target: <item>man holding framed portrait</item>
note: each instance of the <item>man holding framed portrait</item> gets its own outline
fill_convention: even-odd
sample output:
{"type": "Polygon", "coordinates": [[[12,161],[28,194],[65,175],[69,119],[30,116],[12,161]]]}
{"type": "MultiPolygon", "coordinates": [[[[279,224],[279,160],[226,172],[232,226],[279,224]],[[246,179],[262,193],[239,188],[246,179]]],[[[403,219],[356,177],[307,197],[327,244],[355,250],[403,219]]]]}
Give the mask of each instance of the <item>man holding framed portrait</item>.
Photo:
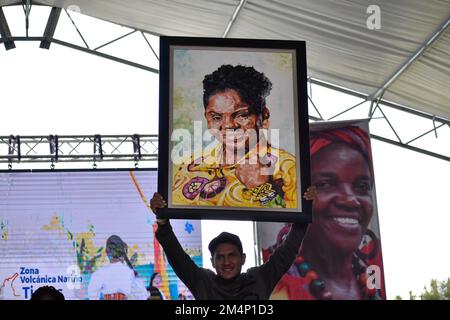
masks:
{"type": "MultiPolygon", "coordinates": [[[[292,264],[301,245],[308,226],[306,223],[292,223],[289,233],[284,239],[283,243],[277,248],[269,260],[260,266],[250,268],[246,272],[242,272],[242,268],[245,263],[246,258],[240,238],[236,235],[228,232],[223,232],[213,239],[208,245],[211,255],[211,260],[214,271],[197,266],[183,249],[174,233],[169,220],[158,218],[157,223],[158,227],[155,235],[162,246],[169,262],[176,274],[198,300],[267,300],[276,285],[292,264]]],[[[167,204],[160,194],[155,193],[150,202],[151,210],[158,216],[159,210],[163,209],[167,204]]],[[[314,202],[316,198],[316,187],[309,187],[303,196],[305,200],[314,202]]]]}
{"type": "Polygon", "coordinates": [[[160,110],[158,190],[150,201],[150,207],[157,216],[158,227],[156,235],[164,250],[171,266],[197,299],[268,299],[270,292],[295,259],[307,227],[311,220],[311,200],[315,200],[315,188],[309,188],[309,135],[306,86],[305,42],[225,39],[187,38],[162,37],[160,47],[161,54],[160,77],[160,110]],[[238,236],[224,231],[210,242],[211,261],[216,272],[198,267],[182,249],[170,225],[168,218],[221,219],[281,221],[295,222],[283,244],[264,265],[241,272],[246,257],[238,236]]]}

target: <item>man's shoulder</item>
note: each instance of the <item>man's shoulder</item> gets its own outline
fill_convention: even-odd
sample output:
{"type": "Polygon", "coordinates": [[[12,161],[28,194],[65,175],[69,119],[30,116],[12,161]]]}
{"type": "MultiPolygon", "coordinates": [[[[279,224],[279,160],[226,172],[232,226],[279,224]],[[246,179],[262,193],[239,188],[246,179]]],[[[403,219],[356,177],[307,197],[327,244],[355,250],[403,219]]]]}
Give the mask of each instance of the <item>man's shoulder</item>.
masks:
{"type": "Polygon", "coordinates": [[[197,277],[201,278],[204,282],[206,280],[208,283],[209,281],[213,282],[218,278],[217,274],[213,271],[209,269],[201,267],[200,266],[197,270],[197,277]]]}

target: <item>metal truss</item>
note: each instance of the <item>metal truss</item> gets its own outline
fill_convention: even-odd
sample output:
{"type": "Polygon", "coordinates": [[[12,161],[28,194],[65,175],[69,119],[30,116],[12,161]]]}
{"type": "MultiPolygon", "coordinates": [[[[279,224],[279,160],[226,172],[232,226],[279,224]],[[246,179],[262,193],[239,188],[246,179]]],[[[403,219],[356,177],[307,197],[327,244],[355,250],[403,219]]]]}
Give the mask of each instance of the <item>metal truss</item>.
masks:
{"type": "Polygon", "coordinates": [[[418,152],[450,162],[450,147],[447,154],[443,154],[417,147],[412,145],[412,143],[428,135],[434,134],[435,138],[438,139],[438,130],[442,128],[450,128],[450,120],[424,113],[420,111],[412,109],[390,102],[383,100],[382,96],[372,100],[369,95],[359,93],[340,87],[314,79],[309,78],[309,91],[308,98],[311,104],[320,117],[310,115],[309,118],[314,121],[325,121],[334,120],[339,117],[345,116],[349,111],[354,110],[363,105],[370,102],[370,108],[368,114],[361,113],[361,118],[368,118],[370,121],[379,120],[385,121],[397,139],[389,138],[371,133],[371,138],[387,143],[392,144],[410,150],[418,152]],[[359,98],[361,101],[334,115],[328,118],[323,117],[319,109],[313,101],[312,94],[312,84],[320,86],[359,98]],[[419,132],[411,139],[402,139],[397,129],[389,119],[384,110],[389,108],[401,111],[421,118],[430,120],[430,129],[423,132],[419,132]],[[377,110],[381,113],[382,117],[375,118],[374,115],[377,110]]]}
{"type": "MultiPolygon", "coordinates": [[[[309,78],[308,82],[310,87],[308,98],[310,105],[317,113],[318,117],[310,115],[310,119],[314,121],[322,121],[345,117],[348,112],[360,108],[366,103],[370,103],[369,113],[361,114],[361,118],[368,118],[372,121],[377,120],[385,121],[397,138],[393,139],[383,136],[371,134],[372,138],[410,150],[418,152],[450,162],[450,149],[448,154],[439,153],[414,146],[411,144],[428,135],[434,134],[437,139],[439,131],[450,127],[450,120],[387,101],[383,99],[383,93],[398,75],[404,71],[442,32],[448,26],[448,22],[440,27],[432,38],[424,44],[414,56],[374,94],[369,95],[363,94],[315,79],[309,78]],[[322,115],[312,96],[312,85],[317,85],[362,99],[360,102],[326,119],[322,115]],[[401,111],[421,118],[430,120],[430,129],[416,134],[414,138],[404,139],[398,132],[398,127],[394,126],[387,116],[385,111],[390,108],[401,111]],[[381,117],[373,117],[376,111],[381,112],[381,117]]],[[[113,39],[95,48],[91,49],[68,11],[64,9],[85,46],[81,46],[53,38],[53,34],[59,17],[58,8],[52,8],[43,37],[15,37],[10,34],[6,20],[0,6],[0,44],[4,44],[7,50],[15,48],[14,41],[35,41],[41,43],[41,48],[49,48],[51,43],[53,43],[91,54],[154,73],[158,74],[159,70],[151,67],[97,51],[136,32],[140,32],[154,56],[159,60],[158,55],[147,39],[145,32],[135,29],[119,37],[113,39]]],[[[235,10],[222,36],[226,37],[247,1],[241,0],[235,10]]],[[[29,13],[31,9],[31,1],[23,1],[27,27],[29,13]]],[[[9,157],[0,158],[3,162],[13,160],[18,160],[17,155],[9,154],[9,157]]],[[[93,161],[94,156],[90,153],[87,161],[93,161]]],[[[20,158],[22,162],[32,158],[20,158]]],[[[48,156],[45,161],[50,161],[48,156]]],[[[59,161],[66,158],[62,157],[59,161]]],[[[1,139],[10,139],[4,137],[1,139]]]]}
{"type": "Polygon", "coordinates": [[[34,163],[43,162],[48,163],[69,162],[90,162],[94,163],[108,161],[132,161],[136,163],[143,161],[157,161],[158,151],[158,135],[142,135],[134,134],[132,135],[99,135],[65,136],[52,135],[46,136],[0,136],[0,163],[8,163],[10,169],[13,163],[34,163]]]}
{"type": "Polygon", "coordinates": [[[118,37],[112,39],[101,45],[91,49],[78,27],[76,22],[73,18],[68,10],[55,7],[52,7],[43,36],[35,37],[28,36],[29,22],[29,14],[33,5],[30,0],[26,1],[24,0],[22,5],[25,14],[26,28],[26,36],[15,36],[10,33],[6,19],[3,13],[2,7],[0,7],[0,32],[1,36],[0,40],[0,44],[4,43],[6,50],[9,50],[15,48],[14,41],[29,41],[40,42],[40,47],[44,49],[49,49],[51,43],[53,43],[91,54],[141,69],[155,73],[159,73],[158,69],[115,56],[98,51],[99,50],[117,41],[136,33],[140,33],[142,35],[142,39],[149,48],[153,55],[159,60],[159,58],[156,52],[148,40],[148,33],[135,29],[118,37]],[[75,30],[80,37],[84,44],[84,46],[80,46],[76,44],[57,39],[53,37],[61,14],[62,9],[72,23],[75,30]]]}

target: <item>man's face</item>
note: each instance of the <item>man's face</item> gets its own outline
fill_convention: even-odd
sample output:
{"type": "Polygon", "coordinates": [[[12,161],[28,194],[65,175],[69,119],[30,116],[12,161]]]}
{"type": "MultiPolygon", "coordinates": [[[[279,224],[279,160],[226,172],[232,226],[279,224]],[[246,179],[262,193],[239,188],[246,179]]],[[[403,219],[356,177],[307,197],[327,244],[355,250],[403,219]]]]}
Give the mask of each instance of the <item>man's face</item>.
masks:
{"type": "Polygon", "coordinates": [[[233,244],[229,243],[220,243],[216,248],[213,256],[211,260],[212,264],[215,269],[218,276],[226,280],[233,279],[241,273],[241,269],[245,262],[245,254],[241,254],[237,246],[233,244]]]}
{"type": "Polygon", "coordinates": [[[249,147],[250,135],[257,133],[258,129],[268,128],[268,120],[262,121],[261,115],[256,115],[252,107],[244,101],[236,90],[231,89],[217,93],[211,96],[205,111],[205,116],[208,128],[215,137],[227,148],[231,150],[241,150],[249,147]],[[229,137],[231,132],[235,132],[234,136],[229,137]],[[256,131],[248,132],[249,128],[256,131]],[[228,140],[225,138],[228,130],[228,140]]]}
{"type": "Polygon", "coordinates": [[[314,204],[314,221],[310,229],[322,241],[326,241],[337,249],[349,252],[356,250],[363,236],[372,217],[373,209],[372,194],[372,176],[367,162],[360,152],[343,144],[337,143],[327,147],[314,156],[311,163],[312,183],[317,189],[317,195],[314,204]]]}

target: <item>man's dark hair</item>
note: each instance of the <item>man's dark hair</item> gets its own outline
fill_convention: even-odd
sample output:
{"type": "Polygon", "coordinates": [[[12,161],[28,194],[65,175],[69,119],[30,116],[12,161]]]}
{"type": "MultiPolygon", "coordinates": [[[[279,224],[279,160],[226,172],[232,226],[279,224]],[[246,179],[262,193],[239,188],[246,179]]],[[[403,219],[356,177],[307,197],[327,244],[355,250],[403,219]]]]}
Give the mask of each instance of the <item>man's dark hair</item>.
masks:
{"type": "Polygon", "coordinates": [[[203,103],[205,108],[207,107],[210,97],[215,94],[231,89],[236,90],[244,101],[249,104],[255,114],[262,114],[263,109],[266,105],[266,97],[269,95],[272,88],[272,82],[262,73],[257,71],[252,67],[239,65],[235,66],[229,65],[222,65],[217,70],[210,74],[206,75],[203,81],[203,87],[204,91],[203,96],[203,103]]]}
{"type": "Polygon", "coordinates": [[[42,286],[32,293],[30,300],[65,300],[65,298],[63,294],[53,286],[42,286]]]}
{"type": "Polygon", "coordinates": [[[212,256],[213,256],[217,246],[220,244],[225,243],[229,243],[235,245],[238,249],[241,255],[243,254],[243,249],[242,244],[240,238],[236,235],[231,233],[225,232],[223,232],[213,239],[211,241],[208,246],[208,248],[212,256]]]}

